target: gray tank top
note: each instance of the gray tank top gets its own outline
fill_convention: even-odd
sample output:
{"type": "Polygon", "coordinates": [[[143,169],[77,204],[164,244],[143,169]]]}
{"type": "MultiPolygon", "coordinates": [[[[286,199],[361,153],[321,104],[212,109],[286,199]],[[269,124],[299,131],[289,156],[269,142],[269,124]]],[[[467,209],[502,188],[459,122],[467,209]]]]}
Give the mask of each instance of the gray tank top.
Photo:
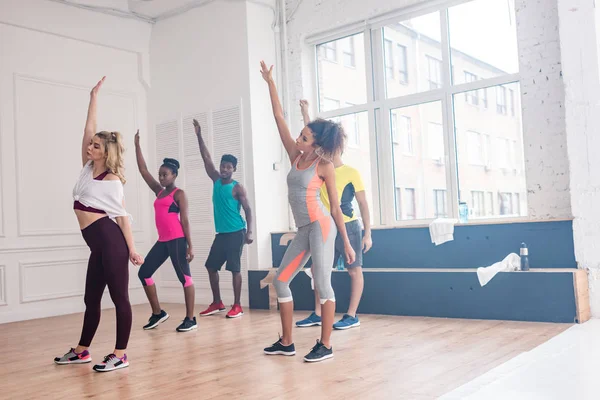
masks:
{"type": "Polygon", "coordinates": [[[302,170],[298,169],[299,156],[293,163],[287,178],[289,203],[293,213],[296,225],[299,228],[305,226],[322,218],[329,217],[330,213],[321,201],[320,192],[323,181],[319,176],[317,171],[320,158],[318,158],[307,168],[302,170]]]}

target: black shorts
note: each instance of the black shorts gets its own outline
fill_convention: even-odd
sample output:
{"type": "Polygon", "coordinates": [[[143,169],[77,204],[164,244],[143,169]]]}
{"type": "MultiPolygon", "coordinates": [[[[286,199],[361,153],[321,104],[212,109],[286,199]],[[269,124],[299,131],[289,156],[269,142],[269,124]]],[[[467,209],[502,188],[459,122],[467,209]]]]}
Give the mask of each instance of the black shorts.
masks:
{"type": "Polygon", "coordinates": [[[363,235],[359,220],[356,220],[345,223],[347,234],[351,245],[356,255],[354,263],[349,265],[345,259],[345,253],[343,240],[341,235],[338,233],[335,243],[334,268],[337,264],[338,259],[342,256],[346,268],[361,267],[363,262],[362,241],[363,235]]]}
{"type": "Polygon", "coordinates": [[[214,270],[220,270],[223,264],[226,263],[226,270],[233,272],[240,272],[241,268],[241,258],[243,247],[245,240],[246,230],[244,229],[239,231],[230,233],[220,233],[216,235],[210,250],[209,255],[205,264],[206,268],[214,270]]]}

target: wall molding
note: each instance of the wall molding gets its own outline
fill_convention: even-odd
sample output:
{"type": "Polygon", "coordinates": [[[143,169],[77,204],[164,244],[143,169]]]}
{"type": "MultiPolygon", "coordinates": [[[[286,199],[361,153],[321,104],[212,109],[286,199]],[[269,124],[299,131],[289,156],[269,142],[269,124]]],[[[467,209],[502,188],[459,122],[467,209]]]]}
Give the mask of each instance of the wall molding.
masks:
{"type": "MultiPolygon", "coordinates": [[[[25,270],[32,268],[47,267],[58,267],[68,265],[77,265],[84,264],[87,271],[88,258],[74,258],[72,259],[45,261],[23,262],[19,262],[20,296],[20,304],[67,298],[84,296],[85,292],[85,284],[73,291],[55,293],[39,295],[26,295],[26,284],[24,274],[25,270]]],[[[132,279],[132,275],[130,270],[130,281],[128,287],[129,291],[143,288],[141,282],[136,278],[132,279]]],[[[5,266],[0,265],[0,280],[4,274],[3,267],[5,266]]],[[[108,285],[104,291],[103,297],[109,294],[108,285]]],[[[0,297],[0,305],[2,305],[2,297],[0,297]]],[[[4,289],[0,294],[6,292],[4,289]]]]}
{"type": "Polygon", "coordinates": [[[6,269],[6,265],[2,264],[0,264],[0,306],[8,305],[7,300],[7,292],[6,287],[7,289],[6,280],[6,275],[5,271],[6,269]]]}
{"type": "Polygon", "coordinates": [[[85,287],[83,286],[79,289],[71,291],[37,295],[27,295],[27,290],[24,274],[27,269],[43,267],[52,267],[68,265],[79,265],[83,264],[87,265],[88,259],[86,258],[78,258],[74,259],[70,259],[50,261],[23,262],[19,262],[20,296],[20,304],[42,301],[74,297],[83,296],[85,287]]]}
{"type": "MultiPolygon", "coordinates": [[[[18,236],[22,237],[27,236],[57,236],[80,235],[80,230],[75,228],[55,229],[28,229],[23,226],[22,215],[26,212],[23,208],[23,204],[20,200],[20,194],[22,191],[23,181],[20,151],[18,111],[18,82],[33,82],[41,84],[66,88],[88,92],[89,87],[31,75],[16,73],[13,74],[13,98],[14,140],[16,163],[16,192],[18,208],[17,213],[18,236]]],[[[128,92],[107,91],[107,94],[124,98],[132,101],[136,120],[138,107],[136,94],[128,92]]],[[[143,229],[137,226],[132,228],[133,233],[143,233],[143,229]]],[[[141,212],[141,199],[137,195],[135,202],[141,212]]],[[[139,193],[139,178],[136,176],[133,180],[139,193]]]]}
{"type": "Polygon", "coordinates": [[[3,184],[4,180],[2,175],[2,171],[8,171],[8,168],[5,168],[3,160],[7,159],[2,155],[2,148],[3,150],[2,141],[2,114],[0,114],[0,238],[5,238],[4,227],[4,216],[5,212],[4,207],[5,202],[4,199],[3,184]]]}

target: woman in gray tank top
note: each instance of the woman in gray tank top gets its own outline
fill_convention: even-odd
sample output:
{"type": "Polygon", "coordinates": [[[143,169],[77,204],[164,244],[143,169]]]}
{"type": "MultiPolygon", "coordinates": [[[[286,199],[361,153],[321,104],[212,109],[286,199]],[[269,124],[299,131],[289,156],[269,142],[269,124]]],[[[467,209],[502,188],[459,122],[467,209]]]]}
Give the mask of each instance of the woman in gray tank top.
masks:
{"type": "Polygon", "coordinates": [[[354,262],[355,254],[348,237],[339,203],[335,182],[335,171],[330,158],[339,150],[343,149],[345,135],[340,125],[330,121],[318,119],[308,124],[294,141],[286,122],[272,75],[273,66],[269,70],[263,60],[261,64],[261,74],[268,84],[273,111],[280,137],[292,164],[287,180],[289,201],[298,230],[294,239],[287,249],[274,280],[279,303],[283,334],[276,343],[264,349],[266,354],[295,355],[295,348],[292,338],[293,300],[289,285],[291,281],[304,266],[311,256],[313,264],[313,279],[320,296],[322,315],[321,337],[313,348],[303,359],[308,362],[322,361],[333,356],[330,340],[335,312],[335,297],[331,284],[331,274],[335,248],[335,240],[338,229],[343,241],[346,259],[349,264],[354,262]],[[320,200],[320,189],[325,182],[330,202],[331,214],[320,200]]]}

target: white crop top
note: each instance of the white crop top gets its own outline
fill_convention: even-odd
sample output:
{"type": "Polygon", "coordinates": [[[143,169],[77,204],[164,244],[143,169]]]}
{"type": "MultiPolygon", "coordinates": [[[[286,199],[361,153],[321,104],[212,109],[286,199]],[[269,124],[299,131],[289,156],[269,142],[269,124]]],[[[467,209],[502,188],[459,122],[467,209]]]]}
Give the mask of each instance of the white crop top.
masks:
{"type": "Polygon", "coordinates": [[[80,175],[73,189],[73,200],[78,201],[85,206],[104,211],[112,219],[121,216],[128,216],[132,222],[132,215],[128,214],[123,205],[124,196],[123,183],[119,180],[93,180],[93,171],[92,162],[90,159],[86,164],[81,171],[80,175]]]}

